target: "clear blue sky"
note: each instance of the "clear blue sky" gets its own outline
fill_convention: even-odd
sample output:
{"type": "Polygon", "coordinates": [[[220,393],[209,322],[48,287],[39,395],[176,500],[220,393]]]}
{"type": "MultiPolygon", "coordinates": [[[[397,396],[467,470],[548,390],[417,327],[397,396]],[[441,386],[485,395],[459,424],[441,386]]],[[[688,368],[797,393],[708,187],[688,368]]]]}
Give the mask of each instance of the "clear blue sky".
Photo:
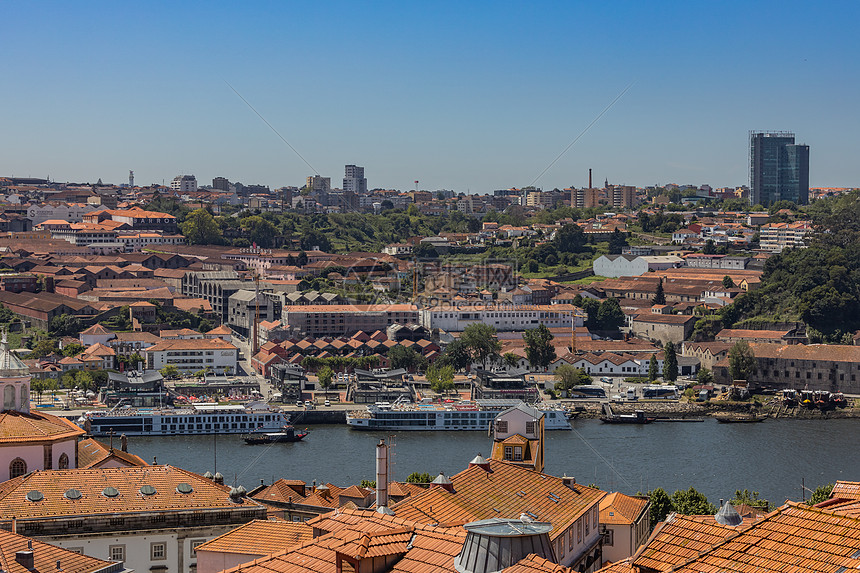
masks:
{"type": "Polygon", "coordinates": [[[2,4],[0,175],[49,177],[59,181],[124,182],[133,168],[138,185],[166,181],[181,173],[194,173],[202,184],[219,175],[248,184],[299,185],[313,172],[224,84],[228,81],[323,175],[340,187],[344,163],[364,165],[370,186],[409,190],[417,178],[422,188],[477,192],[529,184],[632,81],[635,85],[536,184],[545,188],[586,185],[589,166],[597,181],[641,185],[675,182],[731,186],[748,183],[748,130],[790,130],[811,147],[811,185],[859,186],[860,84],[857,32],[860,4],[856,2],[368,2],[7,2],[2,4]]]}

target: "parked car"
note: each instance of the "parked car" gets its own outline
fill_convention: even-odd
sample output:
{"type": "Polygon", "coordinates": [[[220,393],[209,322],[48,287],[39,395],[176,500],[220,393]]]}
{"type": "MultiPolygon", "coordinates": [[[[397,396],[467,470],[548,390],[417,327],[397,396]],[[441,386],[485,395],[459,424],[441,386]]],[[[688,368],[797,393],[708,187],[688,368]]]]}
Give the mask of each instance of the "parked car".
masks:
{"type": "Polygon", "coordinates": [[[325,400],[324,405],[326,407],[330,407],[331,405],[331,404],[330,400],[325,400]]]}

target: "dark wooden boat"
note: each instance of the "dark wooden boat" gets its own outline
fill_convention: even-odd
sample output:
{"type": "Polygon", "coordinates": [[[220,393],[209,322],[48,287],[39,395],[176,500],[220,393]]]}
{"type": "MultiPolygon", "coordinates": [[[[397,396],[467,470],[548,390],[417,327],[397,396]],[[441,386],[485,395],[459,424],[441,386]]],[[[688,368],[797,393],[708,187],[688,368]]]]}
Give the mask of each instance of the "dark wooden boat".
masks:
{"type": "Polygon", "coordinates": [[[284,443],[299,442],[310,433],[307,430],[297,431],[291,425],[283,428],[281,432],[269,432],[253,433],[242,437],[247,445],[260,445],[276,443],[284,443]]]}

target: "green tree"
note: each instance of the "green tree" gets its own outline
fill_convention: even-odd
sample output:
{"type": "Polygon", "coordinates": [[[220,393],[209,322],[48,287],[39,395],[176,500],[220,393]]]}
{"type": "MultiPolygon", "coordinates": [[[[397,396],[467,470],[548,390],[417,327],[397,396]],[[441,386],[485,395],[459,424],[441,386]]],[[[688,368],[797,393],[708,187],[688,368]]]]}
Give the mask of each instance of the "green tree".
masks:
{"type": "Polygon", "coordinates": [[[82,326],[81,322],[78,318],[68,314],[61,314],[61,315],[54,317],[50,322],[49,330],[52,336],[60,337],[67,336],[76,336],[82,330],[82,326]]]}
{"type": "Polygon", "coordinates": [[[317,371],[317,375],[320,386],[322,389],[327,390],[331,385],[333,377],[333,373],[332,369],[328,366],[324,366],[317,371]]]}
{"type": "Polygon", "coordinates": [[[408,483],[417,484],[430,484],[433,480],[435,478],[426,472],[421,473],[417,472],[413,472],[407,476],[405,481],[408,483]]]}
{"type": "Polygon", "coordinates": [[[540,324],[537,328],[525,330],[523,334],[526,356],[532,368],[546,369],[556,358],[556,351],[552,343],[554,336],[544,324],[540,324]]]}
{"type": "Polygon", "coordinates": [[[659,366],[656,354],[652,354],[649,363],[649,381],[654,382],[659,376],[659,366]]]}
{"type": "Polygon", "coordinates": [[[746,341],[742,340],[735,343],[731,348],[728,355],[730,372],[733,380],[747,380],[749,376],[754,375],[757,371],[757,361],[751,348],[746,341]]]}
{"type": "Polygon", "coordinates": [[[44,381],[40,379],[35,379],[31,384],[31,391],[36,393],[38,399],[38,403],[41,404],[41,399],[43,394],[46,389],[46,385],[44,381]]]}
{"type": "Polygon", "coordinates": [[[368,489],[372,489],[376,488],[376,483],[378,483],[374,480],[362,479],[359,484],[359,487],[368,489]]]}
{"type": "Polygon", "coordinates": [[[554,375],[556,381],[555,386],[555,390],[568,394],[573,387],[577,386],[591,384],[592,378],[583,370],[579,369],[567,364],[562,364],[556,368],[554,375]]]}
{"type": "Polygon", "coordinates": [[[601,302],[597,313],[597,320],[600,330],[609,331],[617,330],[625,323],[625,316],[617,299],[613,297],[608,297],[601,302]]]}
{"type": "Polygon", "coordinates": [[[426,361],[420,354],[413,349],[398,345],[391,348],[387,354],[389,360],[392,368],[396,369],[403,368],[409,371],[413,371],[421,367],[426,361]]]}
{"type": "Polygon", "coordinates": [[[656,305],[666,305],[666,300],[664,290],[662,276],[659,281],[655,291],[655,295],[652,302],[656,305]]]}
{"type": "Polygon", "coordinates": [[[731,505],[738,506],[744,504],[756,508],[761,509],[766,512],[769,511],[769,504],[768,500],[760,498],[758,492],[746,490],[745,488],[743,491],[737,489],[734,496],[730,501],[731,505]]]}
{"type": "Polygon", "coordinates": [[[661,488],[656,489],[648,492],[648,496],[650,501],[650,519],[652,528],[664,520],[673,510],[672,500],[665,490],[661,488]]]}
{"type": "Polygon", "coordinates": [[[617,254],[621,254],[624,247],[628,246],[628,242],[626,236],[617,227],[611,235],[609,241],[609,255],[617,254]]]}
{"type": "Polygon", "coordinates": [[[222,233],[220,227],[212,215],[208,210],[202,208],[191,212],[180,227],[182,233],[190,243],[206,245],[209,244],[220,244],[222,241],[222,233]]]}
{"type": "Polygon", "coordinates": [[[714,515],[719,510],[715,506],[708,501],[706,497],[692,487],[687,490],[679,490],[673,493],[671,498],[673,510],[684,515],[714,515]]]}
{"type": "Polygon", "coordinates": [[[451,364],[457,372],[468,367],[471,362],[470,354],[468,349],[461,339],[456,339],[447,345],[443,353],[436,362],[442,365],[451,364]]]}
{"type": "Polygon", "coordinates": [[[168,379],[176,379],[180,377],[180,373],[176,366],[172,365],[167,365],[162,368],[159,371],[163,378],[168,379]]]}
{"type": "Polygon", "coordinates": [[[482,323],[472,323],[465,327],[460,337],[460,339],[468,350],[473,361],[480,363],[484,369],[486,369],[488,360],[498,355],[501,350],[502,346],[496,335],[496,330],[493,326],[482,323]]]}
{"type": "Polygon", "coordinates": [[[707,240],[703,248],[703,254],[710,255],[716,254],[716,249],[715,242],[711,239],[707,239],[707,240]]]}
{"type": "Polygon", "coordinates": [[[58,354],[60,353],[57,340],[53,339],[42,339],[33,347],[32,351],[28,356],[29,359],[38,359],[43,358],[52,354],[58,354]]]}
{"type": "Polygon", "coordinates": [[[94,379],[92,375],[89,371],[85,370],[79,370],[75,375],[75,385],[81,390],[86,391],[94,388],[94,379]]]}
{"type": "Polygon", "coordinates": [[[278,233],[277,228],[269,221],[259,216],[250,216],[240,220],[241,227],[248,232],[250,241],[259,247],[266,248],[274,247],[278,233]]]}
{"type": "Polygon", "coordinates": [[[665,381],[672,382],[677,381],[678,371],[678,365],[675,347],[673,342],[670,341],[665,344],[664,351],[665,355],[664,360],[663,377],[665,381]]]}
{"type": "Polygon", "coordinates": [[[575,224],[567,224],[557,231],[553,241],[553,245],[559,253],[572,253],[585,251],[587,247],[587,239],[581,227],[575,224]]]}
{"type": "Polygon", "coordinates": [[[431,389],[438,394],[444,394],[454,390],[455,386],[453,381],[454,375],[454,367],[450,365],[439,366],[435,365],[427,369],[426,377],[431,389]]]}
{"type": "Polygon", "coordinates": [[[85,350],[85,348],[82,344],[76,343],[69,343],[71,344],[66,344],[62,350],[63,355],[67,357],[72,357],[76,356],[85,350]]]}
{"type": "Polygon", "coordinates": [[[806,503],[809,505],[814,505],[820,503],[829,499],[831,494],[834,487],[834,483],[830,483],[818,487],[813,491],[811,497],[806,503]]]}
{"type": "Polygon", "coordinates": [[[597,300],[590,298],[582,297],[580,306],[585,311],[587,316],[585,326],[591,330],[599,330],[599,324],[597,316],[600,308],[600,304],[597,300]]]}
{"type": "Polygon", "coordinates": [[[504,364],[508,367],[512,368],[516,368],[519,364],[520,358],[518,355],[512,352],[507,352],[502,356],[504,364]]]}
{"type": "Polygon", "coordinates": [[[727,289],[731,289],[735,287],[735,284],[731,276],[727,275],[725,275],[722,280],[723,287],[727,289]]]}
{"type": "Polygon", "coordinates": [[[703,385],[710,385],[714,383],[714,378],[712,372],[708,369],[703,367],[698,370],[697,375],[697,380],[698,384],[703,385]]]}

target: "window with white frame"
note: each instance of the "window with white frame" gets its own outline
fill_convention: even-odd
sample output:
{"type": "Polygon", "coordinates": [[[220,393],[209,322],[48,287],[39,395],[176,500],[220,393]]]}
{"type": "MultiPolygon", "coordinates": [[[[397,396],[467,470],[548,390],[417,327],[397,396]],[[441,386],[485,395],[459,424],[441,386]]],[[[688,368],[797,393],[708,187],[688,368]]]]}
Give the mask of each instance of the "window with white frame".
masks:
{"type": "Polygon", "coordinates": [[[126,549],[125,545],[110,545],[108,555],[109,560],[114,561],[125,561],[126,549]]]}
{"type": "Polygon", "coordinates": [[[162,542],[152,542],[151,545],[151,560],[163,560],[167,558],[166,553],[166,543],[162,542]]]}

